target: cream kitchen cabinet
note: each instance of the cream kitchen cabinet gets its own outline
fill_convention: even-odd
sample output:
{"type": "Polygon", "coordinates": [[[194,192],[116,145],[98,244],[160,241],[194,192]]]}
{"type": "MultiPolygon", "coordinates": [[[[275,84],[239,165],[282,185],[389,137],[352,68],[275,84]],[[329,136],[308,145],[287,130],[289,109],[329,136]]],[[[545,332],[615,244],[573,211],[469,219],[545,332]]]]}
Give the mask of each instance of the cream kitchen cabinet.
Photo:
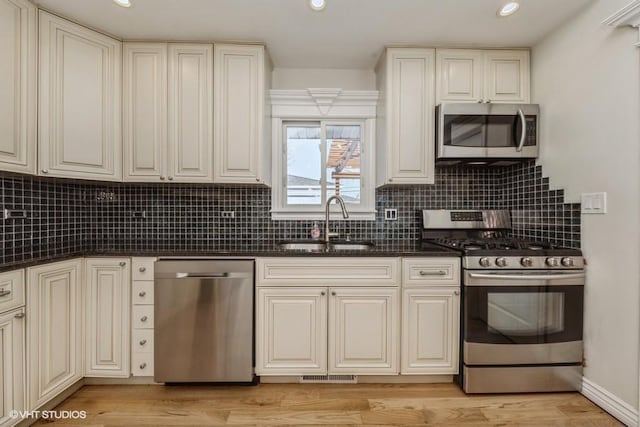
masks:
{"type": "Polygon", "coordinates": [[[40,61],[39,66],[39,129],[38,148],[39,174],[47,176],[118,181],[122,180],[121,97],[121,42],[41,10],[39,20],[40,61]]]}
{"type": "Polygon", "coordinates": [[[266,104],[265,94],[269,87],[271,66],[266,55],[264,46],[254,45],[243,46],[241,45],[215,44],[214,49],[214,181],[220,183],[269,184],[269,175],[271,158],[270,137],[270,111],[266,104]]]}
{"type": "Polygon", "coordinates": [[[124,180],[132,182],[211,182],[213,178],[213,50],[212,44],[182,43],[124,43],[124,56],[123,112],[124,120],[124,180]]]}
{"type": "Polygon", "coordinates": [[[154,264],[157,258],[137,257],[131,259],[132,271],[131,328],[131,372],[133,376],[143,376],[150,377],[154,375],[154,278],[154,264]]]}
{"type": "Polygon", "coordinates": [[[436,104],[444,102],[465,102],[526,103],[530,102],[530,84],[529,51],[525,50],[483,50],[461,49],[436,49],[436,104]]]}
{"type": "Polygon", "coordinates": [[[401,48],[388,48],[383,54],[376,68],[377,86],[380,93],[377,122],[377,177],[376,182],[378,186],[390,184],[434,184],[435,161],[434,157],[435,149],[434,143],[435,133],[434,113],[435,101],[435,49],[401,48]]]}
{"type": "Polygon", "coordinates": [[[435,257],[433,258],[403,258],[401,364],[401,374],[423,375],[428,374],[454,374],[458,373],[459,349],[460,306],[460,258],[435,257]]]}
{"type": "Polygon", "coordinates": [[[3,57],[0,69],[0,125],[0,170],[32,174],[36,174],[36,122],[37,100],[37,9],[28,0],[0,0],[0,51],[3,57]]]}
{"type": "Polygon", "coordinates": [[[25,306],[24,291],[25,285],[24,270],[17,270],[0,274],[0,369],[2,373],[0,377],[0,426],[14,426],[19,420],[9,417],[10,410],[25,410],[25,385],[26,381],[25,358],[25,306]]]}
{"type": "Polygon", "coordinates": [[[130,377],[130,303],[131,281],[130,259],[124,258],[90,258],[85,260],[85,279],[86,283],[84,320],[86,337],[85,356],[85,377],[130,377]]]}
{"type": "Polygon", "coordinates": [[[27,268],[27,301],[26,305],[27,325],[27,361],[28,408],[37,409],[83,377],[83,302],[82,259],[75,259],[27,268]]]}
{"type": "Polygon", "coordinates": [[[257,302],[256,307],[256,373],[263,376],[345,374],[389,375],[399,373],[399,336],[400,306],[398,285],[400,281],[400,258],[360,258],[306,257],[302,258],[257,258],[256,263],[257,302]]]}

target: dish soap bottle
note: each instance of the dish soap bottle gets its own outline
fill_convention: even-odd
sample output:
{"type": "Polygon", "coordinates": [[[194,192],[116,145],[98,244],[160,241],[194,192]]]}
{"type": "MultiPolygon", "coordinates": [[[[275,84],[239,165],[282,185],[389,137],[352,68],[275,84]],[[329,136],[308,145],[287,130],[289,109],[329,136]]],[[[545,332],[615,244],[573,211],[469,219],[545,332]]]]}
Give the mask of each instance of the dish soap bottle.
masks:
{"type": "Polygon", "coordinates": [[[310,235],[311,239],[316,240],[320,238],[320,230],[317,222],[314,222],[313,226],[310,231],[310,235]]]}

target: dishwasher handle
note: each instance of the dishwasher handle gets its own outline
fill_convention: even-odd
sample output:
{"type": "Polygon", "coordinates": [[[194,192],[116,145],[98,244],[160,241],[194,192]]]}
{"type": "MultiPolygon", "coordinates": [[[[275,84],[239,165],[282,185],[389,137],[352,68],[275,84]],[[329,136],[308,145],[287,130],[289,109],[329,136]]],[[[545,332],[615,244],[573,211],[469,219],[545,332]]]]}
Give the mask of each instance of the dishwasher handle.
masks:
{"type": "Polygon", "coordinates": [[[192,273],[188,272],[175,272],[177,273],[163,274],[156,274],[156,279],[234,279],[251,278],[248,274],[244,273],[222,272],[217,273],[205,272],[192,273]]]}

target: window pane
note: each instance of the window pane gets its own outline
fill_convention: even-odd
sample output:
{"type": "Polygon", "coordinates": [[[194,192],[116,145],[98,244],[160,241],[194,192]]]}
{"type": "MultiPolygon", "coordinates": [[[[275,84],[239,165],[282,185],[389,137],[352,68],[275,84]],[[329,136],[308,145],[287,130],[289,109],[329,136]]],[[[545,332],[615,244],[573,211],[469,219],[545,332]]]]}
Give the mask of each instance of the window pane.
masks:
{"type": "Polygon", "coordinates": [[[287,177],[287,205],[320,205],[322,192],[321,185],[321,130],[319,126],[286,126],[287,177]]]}
{"type": "Polygon", "coordinates": [[[335,194],[339,195],[344,199],[345,203],[359,204],[361,197],[361,152],[360,148],[361,140],[361,127],[357,125],[328,125],[326,128],[326,168],[327,190],[327,198],[335,194]]]}

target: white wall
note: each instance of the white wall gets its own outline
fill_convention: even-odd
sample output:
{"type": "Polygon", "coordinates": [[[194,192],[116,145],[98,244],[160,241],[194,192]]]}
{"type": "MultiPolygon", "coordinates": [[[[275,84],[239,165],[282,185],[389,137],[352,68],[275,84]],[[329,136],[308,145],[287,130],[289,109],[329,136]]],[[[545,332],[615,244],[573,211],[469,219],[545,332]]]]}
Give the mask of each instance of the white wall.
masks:
{"type": "Polygon", "coordinates": [[[346,90],[376,90],[375,74],[373,70],[345,69],[304,69],[282,68],[274,68],[272,76],[272,89],[296,89],[319,88],[340,88],[346,90]]]}
{"type": "Polygon", "coordinates": [[[638,123],[640,119],[640,50],[632,46],[637,40],[637,31],[630,28],[615,29],[601,25],[601,21],[627,4],[631,0],[597,0],[577,16],[536,45],[532,52],[533,101],[541,105],[541,162],[545,174],[551,178],[552,186],[564,188],[569,199],[577,202],[582,192],[607,191],[609,212],[605,215],[582,215],[583,250],[588,262],[588,276],[585,294],[585,355],[587,362],[585,377],[638,409],[638,366],[640,258],[639,239],[640,135],[638,123]]]}

